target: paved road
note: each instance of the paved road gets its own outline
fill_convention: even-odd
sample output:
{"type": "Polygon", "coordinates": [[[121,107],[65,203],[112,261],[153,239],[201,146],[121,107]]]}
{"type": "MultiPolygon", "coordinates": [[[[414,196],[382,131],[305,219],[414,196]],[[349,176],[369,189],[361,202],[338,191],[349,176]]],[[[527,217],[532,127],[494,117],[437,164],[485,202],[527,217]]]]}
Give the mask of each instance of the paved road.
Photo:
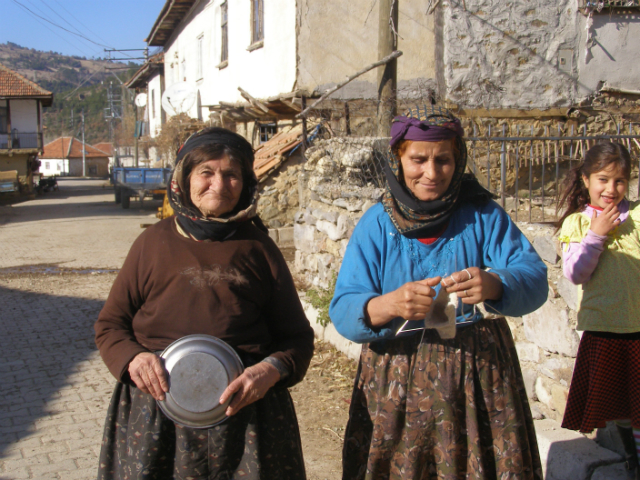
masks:
{"type": "Polygon", "coordinates": [[[0,208],[0,379],[2,391],[0,395],[0,479],[95,479],[103,421],[114,381],[104,366],[93,343],[93,325],[115,275],[110,269],[119,269],[132,242],[141,232],[140,224],[156,222],[154,215],[160,201],[146,201],[141,210],[136,202],[129,211],[114,205],[112,190],[105,186],[105,181],[61,179],[59,191],[45,194],[35,200],[0,208]]]}

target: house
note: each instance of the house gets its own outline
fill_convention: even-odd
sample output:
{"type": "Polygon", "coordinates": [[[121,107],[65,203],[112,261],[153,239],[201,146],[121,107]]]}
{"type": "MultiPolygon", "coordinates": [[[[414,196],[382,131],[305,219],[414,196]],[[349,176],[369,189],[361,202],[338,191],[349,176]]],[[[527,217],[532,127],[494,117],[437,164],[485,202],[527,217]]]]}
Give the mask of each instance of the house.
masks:
{"type": "Polygon", "coordinates": [[[113,144],[110,142],[103,142],[95,144],[94,143],[93,147],[107,154],[108,155],[109,163],[109,167],[111,168],[114,164],[114,153],[113,144]]]}
{"type": "Polygon", "coordinates": [[[45,176],[50,176],[54,175],[58,176],[93,177],[104,177],[109,175],[109,157],[107,153],[89,145],[85,145],[84,160],[84,175],[83,172],[83,143],[78,139],[71,137],[60,137],[44,146],[44,152],[40,157],[41,162],[40,173],[45,176]]]}
{"type": "MultiPolygon", "coordinates": [[[[541,0],[534,5],[525,0],[516,0],[507,6],[486,0],[420,0],[399,3],[397,49],[404,53],[397,61],[397,94],[402,103],[437,101],[457,110],[461,116],[493,118],[532,117],[566,117],[568,108],[587,105],[602,92],[640,96],[640,63],[636,62],[637,46],[631,39],[640,38],[640,23],[634,20],[640,9],[640,0],[589,2],[585,0],[541,0]]],[[[167,0],[148,35],[147,44],[164,49],[164,80],[166,89],[181,81],[191,85],[196,100],[187,112],[192,118],[207,120],[211,112],[215,121],[233,126],[256,144],[274,134],[282,123],[292,122],[305,100],[322,94],[362,68],[378,60],[378,7],[369,0],[275,0],[267,3],[262,0],[167,0]]],[[[331,95],[315,114],[332,117],[342,103],[361,100],[376,104],[379,68],[365,73],[331,95]]]]}
{"type": "Polygon", "coordinates": [[[53,94],[17,73],[0,64],[0,172],[15,172],[17,184],[23,193],[32,193],[33,186],[32,173],[37,167],[37,155],[43,150],[42,129],[42,108],[51,105],[53,101],[53,94]]]}

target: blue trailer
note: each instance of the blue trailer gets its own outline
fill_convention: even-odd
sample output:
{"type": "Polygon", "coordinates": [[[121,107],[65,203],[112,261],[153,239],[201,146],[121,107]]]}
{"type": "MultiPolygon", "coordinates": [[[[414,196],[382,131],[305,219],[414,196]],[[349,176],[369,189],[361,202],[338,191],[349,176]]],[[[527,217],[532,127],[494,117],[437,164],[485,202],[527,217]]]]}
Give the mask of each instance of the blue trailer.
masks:
{"type": "Polygon", "coordinates": [[[130,205],[130,201],[131,197],[138,197],[142,205],[144,198],[150,196],[163,198],[171,173],[171,168],[150,168],[128,167],[117,167],[112,170],[111,176],[114,187],[115,199],[116,204],[122,203],[122,209],[128,209],[130,205]]]}

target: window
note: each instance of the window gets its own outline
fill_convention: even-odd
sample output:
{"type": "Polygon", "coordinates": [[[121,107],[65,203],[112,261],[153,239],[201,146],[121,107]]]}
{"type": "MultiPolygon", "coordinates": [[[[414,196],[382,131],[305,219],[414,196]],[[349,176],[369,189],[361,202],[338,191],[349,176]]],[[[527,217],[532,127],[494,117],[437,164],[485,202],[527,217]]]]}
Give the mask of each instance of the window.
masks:
{"type": "Polygon", "coordinates": [[[97,166],[95,165],[89,165],[88,168],[88,174],[91,175],[97,175],[97,166]]]}
{"type": "Polygon", "coordinates": [[[61,171],[61,164],[59,163],[57,163],[57,171],[61,171]]]}
{"type": "Polygon", "coordinates": [[[44,162],[44,166],[45,170],[49,170],[50,166],[50,162],[44,162]]]}
{"type": "Polygon", "coordinates": [[[264,37],[264,23],[263,4],[263,0],[251,0],[252,5],[251,6],[252,39],[252,44],[263,41],[264,37]]]}
{"type": "Polygon", "coordinates": [[[203,35],[200,35],[197,39],[197,72],[196,79],[201,79],[203,76],[203,35]]]}
{"type": "Polygon", "coordinates": [[[221,63],[228,61],[228,3],[226,2],[221,5],[221,63]]]}
{"type": "Polygon", "coordinates": [[[277,130],[277,125],[274,123],[267,124],[260,124],[260,144],[264,143],[268,141],[276,134],[277,130]]]}
{"type": "Polygon", "coordinates": [[[0,133],[7,133],[8,121],[7,107],[0,107],[0,133]]]}
{"type": "Polygon", "coordinates": [[[155,118],[156,109],[155,108],[155,90],[152,90],[151,93],[151,108],[152,118],[155,118]]]}

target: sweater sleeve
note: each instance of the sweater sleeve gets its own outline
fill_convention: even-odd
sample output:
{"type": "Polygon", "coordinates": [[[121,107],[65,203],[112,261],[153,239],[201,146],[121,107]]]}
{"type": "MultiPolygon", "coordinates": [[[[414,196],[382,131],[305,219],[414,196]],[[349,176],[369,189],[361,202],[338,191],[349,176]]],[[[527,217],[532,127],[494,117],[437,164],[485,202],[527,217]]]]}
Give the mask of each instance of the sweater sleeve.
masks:
{"type": "Polygon", "coordinates": [[[368,211],[357,225],[347,247],[337,280],[334,295],[330,305],[329,314],[333,324],[339,333],[344,337],[356,343],[367,343],[394,336],[391,322],[378,329],[371,328],[366,319],[366,305],[372,298],[382,295],[381,268],[383,235],[379,225],[373,221],[369,221],[370,215],[368,211]],[[379,242],[374,242],[374,238],[379,238],[379,242]]]}
{"type": "Polygon", "coordinates": [[[483,209],[481,220],[477,226],[483,230],[478,232],[479,238],[484,237],[483,258],[484,266],[489,268],[500,277],[503,285],[503,293],[501,299],[496,301],[486,301],[489,312],[516,317],[530,313],[543,305],[547,298],[549,291],[546,266],[530,243],[506,213],[493,201],[483,209]]]}
{"type": "Polygon", "coordinates": [[[580,243],[573,242],[569,243],[566,249],[563,253],[563,272],[566,278],[576,285],[588,282],[596,267],[600,256],[604,249],[604,243],[608,237],[599,235],[589,230],[580,243]]]}
{"type": "Polygon", "coordinates": [[[303,379],[313,355],[314,347],[314,333],[305,314],[290,272],[285,260],[280,251],[271,240],[267,237],[269,258],[273,279],[272,295],[266,306],[265,315],[268,322],[268,327],[273,339],[269,348],[269,356],[282,363],[290,374],[279,384],[288,387],[294,385],[303,379]]]}
{"type": "Polygon", "coordinates": [[[149,351],[136,341],[132,326],[133,318],[144,302],[144,294],[140,287],[140,264],[145,234],[142,234],[133,244],[118,275],[115,280],[105,304],[99,315],[94,327],[96,332],[95,341],[103,360],[116,379],[123,382],[129,382],[128,365],[138,353],[149,351]]]}

